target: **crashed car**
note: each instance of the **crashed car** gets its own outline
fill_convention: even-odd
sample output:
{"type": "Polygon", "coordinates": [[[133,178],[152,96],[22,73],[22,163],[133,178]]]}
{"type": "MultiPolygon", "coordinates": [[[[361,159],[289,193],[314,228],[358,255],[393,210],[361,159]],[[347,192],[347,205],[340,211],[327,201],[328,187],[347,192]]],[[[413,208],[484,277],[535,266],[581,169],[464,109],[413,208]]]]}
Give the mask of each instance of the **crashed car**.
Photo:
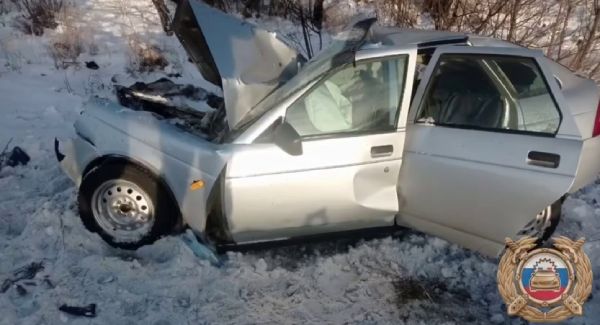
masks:
{"type": "Polygon", "coordinates": [[[600,139],[599,92],[595,82],[578,76],[536,51],[495,39],[458,33],[377,27],[373,19],[361,20],[336,37],[329,47],[308,61],[277,35],[241,21],[199,1],[181,1],[173,23],[177,35],[206,80],[223,88],[222,118],[212,118],[216,134],[190,132],[151,113],[126,108],[110,100],[90,101],[75,124],[76,138],[55,141],[56,154],[64,171],[79,187],[78,201],[81,218],[86,227],[115,247],[134,249],[188,226],[198,237],[216,244],[233,245],[371,228],[403,226],[429,233],[491,256],[504,247],[504,238],[526,234],[546,240],[555,229],[564,197],[595,180],[600,168],[600,139]]]}

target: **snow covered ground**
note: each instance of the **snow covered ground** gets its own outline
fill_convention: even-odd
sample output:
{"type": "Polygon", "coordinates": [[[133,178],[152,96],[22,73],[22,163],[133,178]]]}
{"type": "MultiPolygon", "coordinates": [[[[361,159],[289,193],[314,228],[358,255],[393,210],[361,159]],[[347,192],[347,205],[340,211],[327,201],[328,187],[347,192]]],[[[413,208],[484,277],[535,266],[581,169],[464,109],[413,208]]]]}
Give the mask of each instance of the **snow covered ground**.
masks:
{"type": "MultiPolygon", "coordinates": [[[[34,262],[42,262],[44,268],[33,279],[20,281],[0,295],[0,324],[224,324],[360,323],[455,324],[522,323],[506,316],[496,288],[496,260],[484,258],[437,238],[409,231],[401,231],[387,238],[367,240],[343,240],[256,250],[243,253],[227,253],[224,266],[217,267],[197,258],[179,237],[166,238],[135,252],[126,252],[110,248],[97,236],[86,231],[78,218],[75,205],[75,188],[59,168],[53,153],[53,138],[73,135],[72,125],[87,98],[92,95],[110,97],[114,81],[127,85],[136,80],[152,81],[168,73],[181,73],[178,82],[190,82],[216,92],[187,60],[176,38],[164,36],[151,0],[81,0],[78,22],[98,50],[92,56],[87,49],[78,61],[95,60],[100,70],[89,70],[83,64],[58,71],[45,51],[54,34],[49,32],[43,37],[24,36],[6,23],[9,17],[0,18],[0,57],[0,150],[11,137],[13,145],[19,145],[31,155],[32,161],[25,167],[5,168],[0,171],[0,282],[12,277],[13,271],[34,262]],[[128,41],[131,37],[159,45],[168,53],[171,64],[165,71],[132,75],[125,70],[130,64],[128,41]],[[97,318],[69,317],[57,308],[64,303],[74,305],[97,304],[97,318]]],[[[573,237],[585,236],[588,240],[585,248],[594,265],[595,285],[592,298],[585,306],[585,317],[571,320],[575,324],[598,324],[600,313],[600,187],[599,181],[567,199],[558,232],[573,237]]]]}

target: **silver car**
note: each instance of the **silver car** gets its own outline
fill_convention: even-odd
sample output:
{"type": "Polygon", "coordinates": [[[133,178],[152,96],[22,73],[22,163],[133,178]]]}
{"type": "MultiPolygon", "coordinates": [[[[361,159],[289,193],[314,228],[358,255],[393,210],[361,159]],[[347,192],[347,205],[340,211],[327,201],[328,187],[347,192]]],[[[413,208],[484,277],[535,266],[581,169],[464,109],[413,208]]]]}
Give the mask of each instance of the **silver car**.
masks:
{"type": "Polygon", "coordinates": [[[599,92],[595,82],[578,76],[536,51],[495,39],[456,33],[375,27],[372,19],[360,21],[335,38],[331,46],[308,62],[275,34],[252,26],[196,0],[181,2],[174,20],[176,34],[206,79],[223,88],[224,113],[210,119],[212,133],[195,133],[147,112],[136,111],[107,100],[90,101],[75,125],[77,138],[55,141],[56,156],[65,172],[79,187],[78,204],[84,225],[115,247],[133,249],[188,226],[202,239],[219,244],[238,244],[379,227],[405,226],[435,235],[491,256],[502,250],[504,238],[526,234],[545,239],[551,235],[560,219],[560,207],[565,196],[594,181],[600,170],[600,139],[599,92]]]}

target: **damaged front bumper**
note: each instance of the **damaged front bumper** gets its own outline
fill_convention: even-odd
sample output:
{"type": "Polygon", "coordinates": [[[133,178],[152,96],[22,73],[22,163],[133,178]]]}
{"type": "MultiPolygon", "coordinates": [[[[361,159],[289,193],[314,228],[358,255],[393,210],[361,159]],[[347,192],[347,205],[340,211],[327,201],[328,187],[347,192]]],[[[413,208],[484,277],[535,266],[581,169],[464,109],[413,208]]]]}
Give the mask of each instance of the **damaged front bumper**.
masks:
{"type": "Polygon", "coordinates": [[[99,156],[95,147],[90,143],[79,137],[65,140],[55,138],[54,147],[55,155],[63,171],[77,186],[79,186],[83,177],[83,173],[87,165],[92,161],[99,156]]]}

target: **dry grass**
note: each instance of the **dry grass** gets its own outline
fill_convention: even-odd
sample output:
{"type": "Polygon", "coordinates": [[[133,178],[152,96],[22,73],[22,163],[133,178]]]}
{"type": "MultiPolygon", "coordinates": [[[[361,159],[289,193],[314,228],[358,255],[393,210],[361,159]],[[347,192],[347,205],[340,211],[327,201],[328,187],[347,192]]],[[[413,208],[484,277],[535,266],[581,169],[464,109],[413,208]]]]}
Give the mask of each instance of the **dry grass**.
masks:
{"type": "Polygon", "coordinates": [[[121,0],[119,3],[122,16],[128,28],[122,33],[127,36],[129,52],[127,53],[128,57],[128,66],[126,70],[133,75],[140,73],[146,73],[164,69],[169,63],[165,55],[165,48],[153,42],[152,37],[141,30],[142,26],[136,26],[130,17],[135,14],[130,8],[126,0],[121,0]]]}
{"type": "Polygon", "coordinates": [[[66,68],[71,65],[78,65],[77,59],[81,53],[85,50],[84,34],[82,28],[76,23],[79,13],[76,7],[67,6],[69,7],[64,7],[58,15],[57,21],[60,22],[60,28],[58,29],[56,34],[51,37],[51,41],[48,47],[48,51],[54,62],[56,68],[66,68]]]}
{"type": "Polygon", "coordinates": [[[136,37],[132,36],[129,41],[129,46],[130,50],[129,57],[129,72],[134,74],[138,72],[151,72],[164,69],[169,63],[164,54],[164,50],[157,45],[142,41],[136,37]]]}
{"type": "Polygon", "coordinates": [[[12,71],[20,71],[22,67],[26,62],[25,56],[19,51],[17,46],[15,46],[17,42],[12,39],[4,39],[0,41],[0,53],[5,60],[4,67],[12,71]]]}

